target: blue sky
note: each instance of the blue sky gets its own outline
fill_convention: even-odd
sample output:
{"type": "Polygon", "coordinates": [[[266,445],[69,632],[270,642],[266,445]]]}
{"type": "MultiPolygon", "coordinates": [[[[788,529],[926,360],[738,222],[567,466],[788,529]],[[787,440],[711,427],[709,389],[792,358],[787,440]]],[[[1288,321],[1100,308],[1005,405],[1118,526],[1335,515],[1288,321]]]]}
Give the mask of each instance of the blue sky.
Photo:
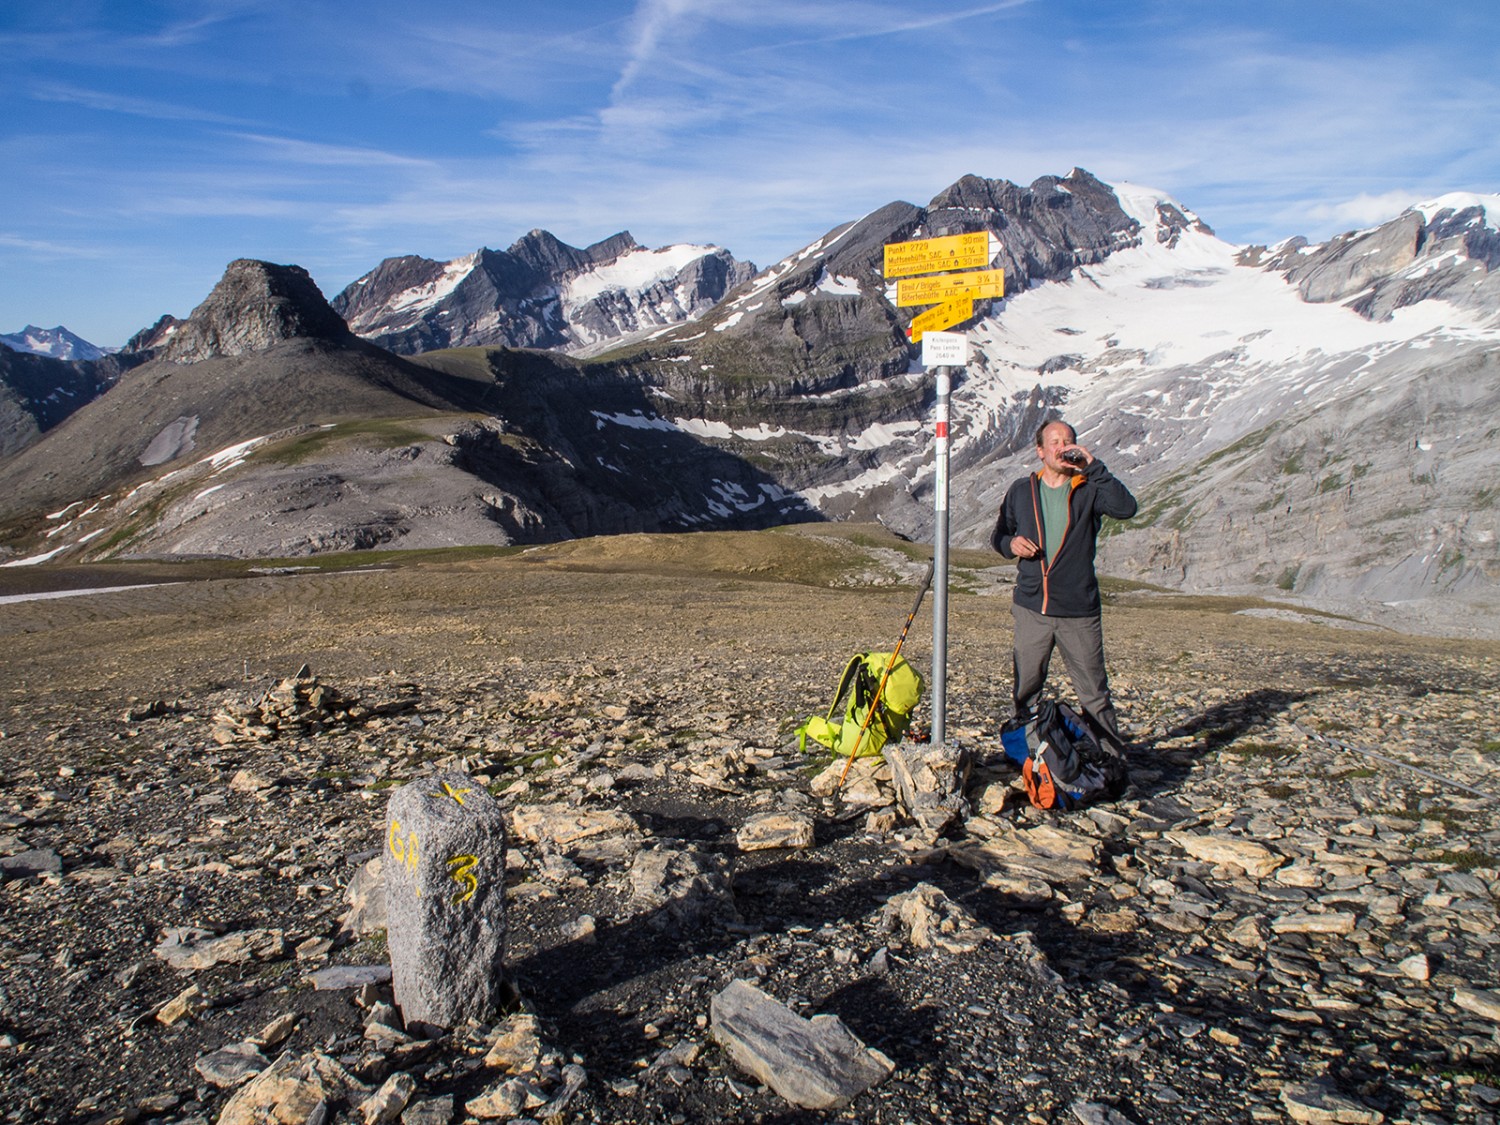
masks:
{"type": "Polygon", "coordinates": [[[837,225],[898,198],[922,204],[966,172],[1023,184],[1080,166],[1106,179],[1164,189],[1234,243],[1323,236],[1393,217],[1410,203],[1450,191],[1500,193],[1500,16],[1491,0],[1414,4],[1352,0],[1091,0],[579,0],[332,4],[318,0],[50,0],[0,5],[0,332],[62,323],[97,344],[115,346],[165,312],[185,317],[236,257],[304,265],[329,297],[389,255],[453,258],[482,246],[504,248],[534,227],[579,247],[628,228],[642,244],[715,243],[765,267],[837,225]]]}

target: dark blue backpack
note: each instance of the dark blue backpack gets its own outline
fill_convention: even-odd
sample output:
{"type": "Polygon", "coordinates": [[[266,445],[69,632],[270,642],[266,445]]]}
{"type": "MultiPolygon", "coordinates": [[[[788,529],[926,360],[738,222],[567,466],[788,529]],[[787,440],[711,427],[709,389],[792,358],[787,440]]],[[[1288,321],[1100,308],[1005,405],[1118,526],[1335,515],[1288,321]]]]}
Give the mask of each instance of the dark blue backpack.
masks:
{"type": "Polygon", "coordinates": [[[1087,722],[1065,703],[1042,700],[1031,722],[1007,724],[1002,730],[1002,745],[1008,757],[1020,764],[1029,800],[1036,808],[1073,810],[1101,800],[1118,798],[1128,786],[1128,770],[1121,755],[1101,745],[1089,729],[1087,722]]]}

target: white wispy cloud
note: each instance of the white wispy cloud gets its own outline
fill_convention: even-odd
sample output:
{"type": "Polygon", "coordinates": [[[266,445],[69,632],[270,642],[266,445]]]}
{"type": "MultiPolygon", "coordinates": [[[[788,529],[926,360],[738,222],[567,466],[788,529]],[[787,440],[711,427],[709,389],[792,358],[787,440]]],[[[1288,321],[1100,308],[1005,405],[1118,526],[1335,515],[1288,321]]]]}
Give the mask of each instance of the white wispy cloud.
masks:
{"type": "Polygon", "coordinates": [[[412,169],[435,167],[433,160],[413,157],[374,148],[310,141],[266,134],[242,133],[239,138],[262,150],[262,154],[266,159],[310,166],[412,169]]]}
{"type": "Polygon", "coordinates": [[[1307,215],[1321,224],[1356,227],[1376,225],[1403,212],[1424,198],[1423,193],[1409,190],[1396,190],[1374,195],[1362,192],[1350,199],[1329,203],[1317,203],[1307,208],[1307,215]]]}
{"type": "Polygon", "coordinates": [[[191,121],[241,127],[257,125],[253,120],[226,114],[199,106],[123,94],[62,83],[41,83],[33,86],[28,93],[36,101],[73,104],[94,110],[162,121],[191,121]]]}
{"type": "Polygon", "coordinates": [[[6,232],[0,232],[0,247],[24,252],[31,256],[42,258],[64,258],[81,259],[98,258],[104,253],[99,247],[91,245],[71,243],[55,240],[37,239],[6,232]]]}
{"type": "Polygon", "coordinates": [[[632,33],[624,63],[612,90],[612,99],[616,101],[628,90],[644,68],[654,61],[662,43],[676,27],[693,15],[711,5],[711,0],[640,0],[632,20],[632,33]]]}
{"type": "Polygon", "coordinates": [[[865,4],[802,5],[791,15],[796,24],[819,26],[826,33],[812,37],[764,44],[754,49],[765,52],[795,47],[824,45],[888,37],[945,27],[977,18],[1020,8],[1036,0],[1002,0],[1002,2],[973,7],[918,14],[914,8],[906,5],[889,6],[865,4]]]}

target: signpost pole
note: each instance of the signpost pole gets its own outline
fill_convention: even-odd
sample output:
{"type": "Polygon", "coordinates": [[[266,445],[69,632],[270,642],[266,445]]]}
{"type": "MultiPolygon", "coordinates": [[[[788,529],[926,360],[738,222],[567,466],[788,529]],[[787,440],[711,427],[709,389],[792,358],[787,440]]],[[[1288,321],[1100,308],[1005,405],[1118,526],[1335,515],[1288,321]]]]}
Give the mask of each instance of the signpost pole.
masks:
{"type": "Polygon", "coordinates": [[[936,370],[937,405],[935,435],[935,471],[934,500],[935,504],[933,594],[934,615],[931,688],[932,729],[931,740],[935,747],[944,746],[946,736],[946,685],[948,596],[949,484],[949,428],[951,381],[951,367],[939,366],[936,370]]]}
{"type": "Polygon", "coordinates": [[[923,366],[935,370],[938,396],[935,446],[933,585],[934,628],[931,686],[932,744],[940,749],[946,741],[946,694],[949,516],[949,427],[952,366],[968,365],[967,337],[944,330],[972,317],[974,300],[1004,296],[1004,270],[984,268],[993,259],[1000,243],[991,232],[976,232],[885,245],[883,277],[894,279],[894,302],[898,307],[937,306],[913,318],[909,332],[912,340],[923,342],[923,366]]]}

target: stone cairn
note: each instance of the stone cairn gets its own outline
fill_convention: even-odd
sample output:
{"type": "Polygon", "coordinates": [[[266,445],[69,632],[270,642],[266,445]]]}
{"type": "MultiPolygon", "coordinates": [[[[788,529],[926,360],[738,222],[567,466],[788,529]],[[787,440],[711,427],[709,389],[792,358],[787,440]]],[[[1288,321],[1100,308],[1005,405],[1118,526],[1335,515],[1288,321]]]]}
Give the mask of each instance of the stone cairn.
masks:
{"type": "Polygon", "coordinates": [[[334,728],[359,725],[378,717],[398,714],[415,708],[418,701],[416,687],[404,684],[391,699],[372,700],[344,694],[331,685],[322,683],[305,664],[295,675],[282,680],[262,695],[243,704],[226,706],[214,715],[213,739],[220,745],[273,741],[283,733],[310,734],[334,728]]]}
{"type": "Polygon", "coordinates": [[[505,874],[504,812],[488,791],[467,773],[448,770],[398,788],[388,804],[383,862],[390,959],[395,1000],[407,1024],[451,1028],[469,1019],[484,1023],[496,1017],[504,998],[505,874]]]}

